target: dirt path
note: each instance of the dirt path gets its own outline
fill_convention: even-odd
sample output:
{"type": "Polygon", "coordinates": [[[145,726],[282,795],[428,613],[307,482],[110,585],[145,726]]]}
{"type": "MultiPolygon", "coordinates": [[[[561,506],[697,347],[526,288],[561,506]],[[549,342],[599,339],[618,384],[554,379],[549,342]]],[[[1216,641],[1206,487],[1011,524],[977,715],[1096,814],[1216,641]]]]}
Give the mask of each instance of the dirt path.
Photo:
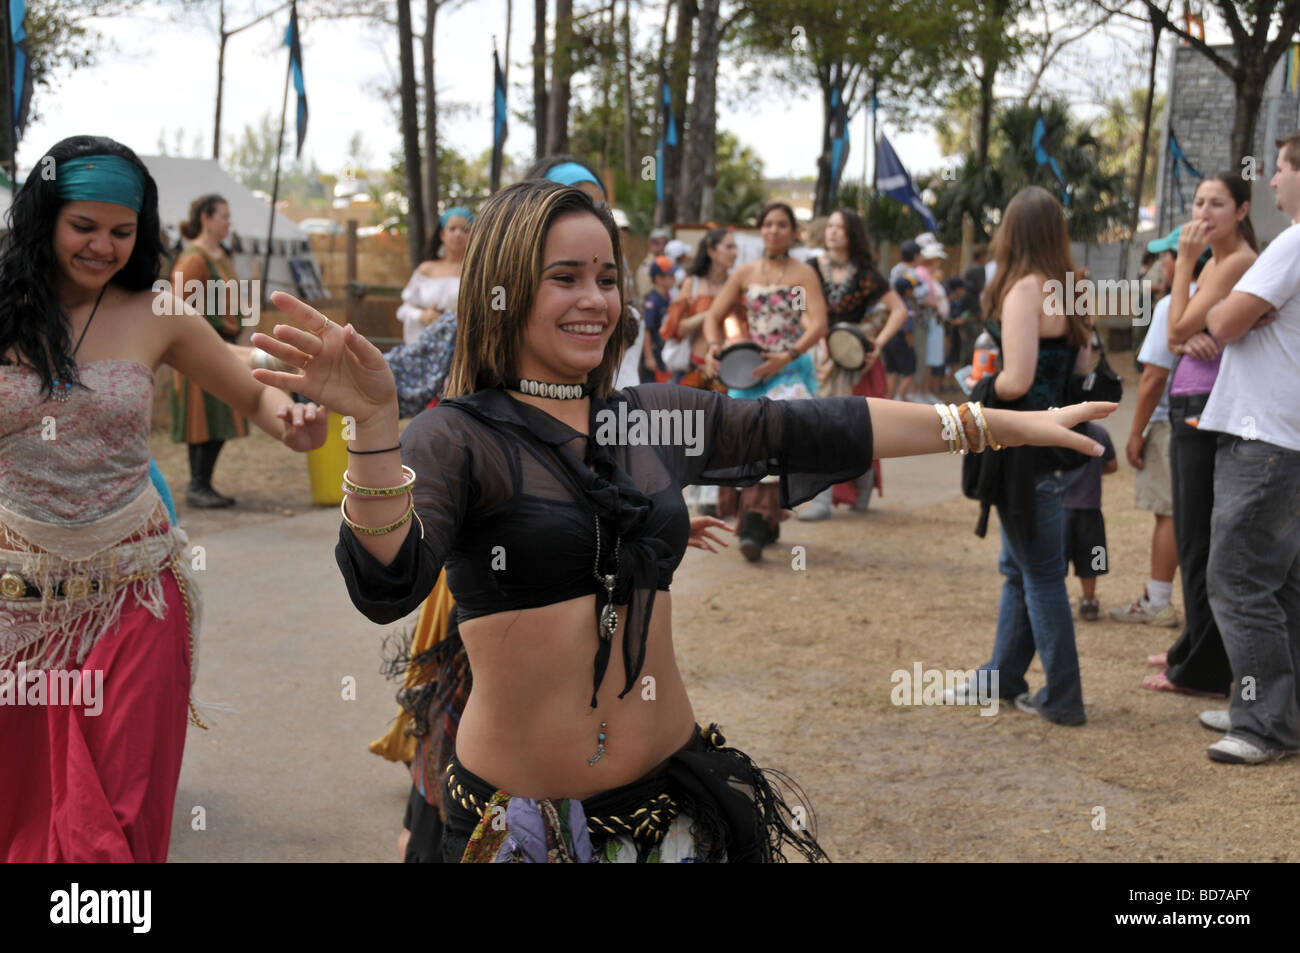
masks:
{"type": "MultiPolygon", "coordinates": [[[[825,523],[785,522],[780,541],[757,566],[746,563],[734,546],[718,556],[691,549],[673,582],[676,652],[699,720],[720,722],[730,742],[798,779],[816,812],[821,842],[835,860],[1211,861],[1300,859],[1299,760],[1253,768],[1212,763],[1204,750],[1216,737],[1198,725],[1195,714],[1213,703],[1139,690],[1145,655],[1167,649],[1179,631],[1103,622],[1076,624],[1088,725],[1061,728],[1006,706],[993,718],[975,708],[895,707],[890,699],[895,669],[973,669],[991,650],[1000,590],[996,517],[985,540],[972,535],[977,506],[957,496],[957,460],[938,456],[885,462],[885,495],[865,514],[838,513],[825,523]],[[793,546],[805,547],[806,569],[792,569],[793,546]]],[[[379,638],[394,627],[374,627],[351,608],[332,562],[337,517],[310,507],[305,463],[260,434],[227,447],[217,471],[217,488],[241,498],[236,510],[183,513],[183,524],[214,555],[200,691],[242,706],[211,733],[190,732],[171,852],[175,860],[391,860],[407,786],[403,771],[365,752],[392,714],[392,688],[377,676],[379,638]],[[191,830],[192,806],[211,805],[207,832],[191,830]],[[340,677],[358,678],[358,701],[339,702],[340,677]]],[[[1103,611],[1137,596],[1146,577],[1151,515],[1133,508],[1133,472],[1124,462],[1103,484],[1111,573],[1098,582],[1103,611]]],[[[1112,356],[1128,380],[1126,403],[1108,426],[1121,457],[1135,393],[1131,356],[1112,356]]],[[[174,489],[184,488],[184,451],[156,434],[154,450],[174,489]]],[[[1037,662],[1027,675],[1033,688],[1043,683],[1037,662]]]]}

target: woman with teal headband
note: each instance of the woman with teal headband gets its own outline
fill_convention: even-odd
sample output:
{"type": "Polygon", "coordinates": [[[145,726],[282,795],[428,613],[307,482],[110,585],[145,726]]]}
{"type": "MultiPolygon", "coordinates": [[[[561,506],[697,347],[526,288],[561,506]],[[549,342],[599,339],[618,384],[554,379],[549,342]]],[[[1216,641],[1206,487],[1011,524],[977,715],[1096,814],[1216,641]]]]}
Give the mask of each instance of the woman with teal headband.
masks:
{"type": "Polygon", "coordinates": [[[9,235],[0,254],[0,672],[26,671],[28,681],[51,686],[42,704],[0,704],[0,761],[14,779],[0,798],[0,861],[165,861],[188,715],[202,726],[190,699],[200,608],[187,542],[150,477],[149,445],[155,371],[166,362],[296,451],[322,445],[327,417],[315,404],[295,405],[285,392],[260,384],[202,316],[178,299],[160,307],[157,287],[162,247],[156,184],[133,151],[105,137],[73,137],[52,147],[14,199],[9,235]],[[76,694],[52,694],[70,676],[84,689],[76,694]]]}
{"type": "MultiPolygon", "coordinates": [[[[397,317],[403,326],[404,345],[414,345],[425,331],[445,316],[454,314],[458,295],[461,265],[468,242],[473,213],[462,207],[453,207],[442,215],[427,248],[425,258],[415,270],[402,294],[402,305],[398,308],[397,317]]],[[[450,340],[455,337],[453,328],[450,340]]]]}

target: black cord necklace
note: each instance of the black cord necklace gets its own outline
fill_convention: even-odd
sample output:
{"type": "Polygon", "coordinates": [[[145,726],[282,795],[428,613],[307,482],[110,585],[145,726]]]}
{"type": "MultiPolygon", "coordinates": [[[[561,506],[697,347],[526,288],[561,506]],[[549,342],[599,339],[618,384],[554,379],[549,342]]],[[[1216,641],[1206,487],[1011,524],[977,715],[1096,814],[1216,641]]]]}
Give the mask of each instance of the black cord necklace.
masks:
{"type": "MultiPolygon", "coordinates": [[[[109,283],[105,283],[97,298],[87,321],[69,358],[74,369],[76,356],[90,325],[93,320],[109,283]]],[[[52,399],[63,404],[69,399],[72,382],[55,377],[52,382],[52,399]]]]}

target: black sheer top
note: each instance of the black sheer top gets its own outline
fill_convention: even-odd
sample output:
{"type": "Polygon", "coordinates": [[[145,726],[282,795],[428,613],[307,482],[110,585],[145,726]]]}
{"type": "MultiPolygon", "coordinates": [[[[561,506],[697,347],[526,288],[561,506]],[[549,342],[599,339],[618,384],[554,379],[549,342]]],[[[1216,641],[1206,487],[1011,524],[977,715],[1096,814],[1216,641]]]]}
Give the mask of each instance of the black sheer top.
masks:
{"type": "MultiPolygon", "coordinates": [[[[614,603],[631,607],[624,635],[625,683],[620,698],[632,688],[641,670],[655,591],[667,590],[689,542],[689,516],[681,491],[688,484],[750,485],[767,474],[780,474],[781,506],[796,506],[829,486],[861,475],[872,464],[872,434],[867,402],[858,396],[799,401],[732,399],[715,392],[656,383],[615,392],[608,401],[591,397],[590,439],[542,411],[495,388],[444,401],[418,415],[401,435],[403,462],[417,473],[413,499],[424,530],[414,525],[391,565],[383,566],[341,525],[336,557],[355,607],[377,624],[391,623],[415,609],[430,593],[444,564],[460,620],[552,604],[595,593],[597,618],[608,600],[596,573],[596,519],[600,520],[601,574],[615,575],[614,603]]],[[[599,638],[593,686],[598,690],[608,660],[610,644],[599,638]]]]}

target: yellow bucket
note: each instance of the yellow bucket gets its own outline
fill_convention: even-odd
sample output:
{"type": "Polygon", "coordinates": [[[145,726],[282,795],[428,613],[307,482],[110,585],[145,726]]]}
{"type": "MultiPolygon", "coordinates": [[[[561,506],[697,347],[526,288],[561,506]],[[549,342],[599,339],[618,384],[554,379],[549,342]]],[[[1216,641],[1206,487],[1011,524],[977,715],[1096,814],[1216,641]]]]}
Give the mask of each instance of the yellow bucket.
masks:
{"type": "Polygon", "coordinates": [[[313,503],[317,505],[337,505],[343,500],[342,481],[347,465],[347,443],[343,435],[343,415],[329,412],[326,439],[322,446],[306,453],[309,470],[313,503]]]}

